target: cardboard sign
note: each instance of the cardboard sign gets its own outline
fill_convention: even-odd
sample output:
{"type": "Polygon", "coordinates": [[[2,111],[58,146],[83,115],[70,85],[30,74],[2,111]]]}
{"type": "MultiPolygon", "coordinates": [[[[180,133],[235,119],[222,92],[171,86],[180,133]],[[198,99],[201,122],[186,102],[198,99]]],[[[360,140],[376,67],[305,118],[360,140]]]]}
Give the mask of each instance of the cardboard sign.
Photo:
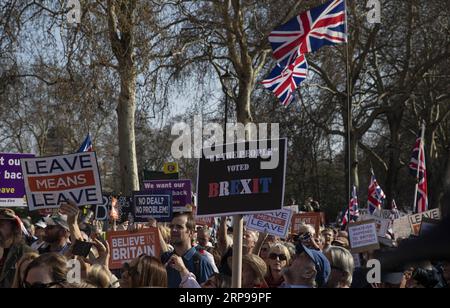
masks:
{"type": "Polygon", "coordinates": [[[379,245],[375,221],[369,220],[370,221],[365,221],[353,223],[350,223],[348,229],[350,245],[352,253],[359,253],[379,249],[380,247],[379,245]]]}
{"type": "Polygon", "coordinates": [[[283,206],[284,209],[287,209],[292,211],[294,213],[292,214],[297,214],[299,212],[299,208],[298,205],[290,205],[288,206],[283,206]]]}
{"type": "MultiPolygon", "coordinates": [[[[380,210],[376,209],[371,215],[367,208],[363,209],[359,209],[359,212],[360,216],[364,216],[369,215],[377,217],[384,219],[391,219],[395,216],[394,211],[390,210],[382,209],[380,210]]],[[[400,217],[406,216],[406,214],[401,212],[397,212],[400,217]]]]}
{"type": "Polygon", "coordinates": [[[287,238],[288,233],[293,213],[291,210],[286,209],[282,209],[282,210],[266,214],[262,213],[251,215],[246,216],[246,226],[247,228],[261,232],[265,232],[272,235],[277,236],[284,239],[287,238]]]}
{"type": "Polygon", "coordinates": [[[85,152],[59,156],[22,159],[21,164],[25,185],[28,206],[30,211],[48,208],[58,208],[62,202],[66,202],[70,200],[74,201],[78,206],[102,204],[103,200],[101,185],[96,156],[95,152],[85,152]]]}
{"type": "Polygon", "coordinates": [[[387,219],[385,219],[370,215],[363,215],[365,216],[361,216],[359,220],[362,221],[366,221],[371,220],[375,221],[376,225],[377,232],[378,236],[383,237],[385,237],[387,233],[391,223],[391,220],[387,219]]]}
{"type": "Polygon", "coordinates": [[[284,200],[286,152],[286,139],[275,140],[255,141],[222,146],[218,146],[213,150],[222,153],[213,155],[211,148],[203,149],[203,154],[198,165],[197,191],[198,201],[198,216],[205,216],[215,215],[220,216],[239,214],[250,214],[275,211],[282,209],[284,200]],[[270,166],[265,166],[270,160],[274,164],[270,166]]]}
{"type": "Polygon", "coordinates": [[[134,222],[148,222],[151,217],[161,222],[167,222],[171,221],[172,217],[172,198],[171,191],[159,191],[159,193],[137,192],[133,192],[133,204],[134,222]]]}
{"type": "Polygon", "coordinates": [[[441,218],[440,209],[437,208],[432,210],[417,214],[411,215],[409,215],[409,219],[411,226],[413,236],[414,235],[418,236],[420,232],[420,228],[421,224],[423,218],[427,218],[436,220],[440,220],[441,218]]]}
{"type": "Polygon", "coordinates": [[[111,251],[109,265],[110,269],[121,269],[124,262],[129,262],[143,254],[160,258],[160,242],[157,228],[148,228],[138,232],[118,231],[107,232],[107,238],[111,251]]]}
{"type": "Polygon", "coordinates": [[[392,224],[392,228],[394,235],[396,239],[403,239],[407,238],[411,235],[412,231],[411,226],[409,219],[409,216],[405,216],[398,219],[393,220],[392,224]]]}
{"type": "Polygon", "coordinates": [[[299,233],[299,229],[301,224],[313,225],[317,235],[318,233],[319,235],[322,217],[322,216],[320,212],[302,212],[304,213],[295,214],[292,216],[291,231],[292,233],[297,234],[299,233]]]}
{"type": "Polygon", "coordinates": [[[422,220],[419,234],[421,236],[428,232],[439,224],[439,220],[432,219],[424,217],[422,220]]]}
{"type": "Polygon", "coordinates": [[[143,183],[145,192],[155,193],[162,190],[170,190],[172,195],[172,200],[173,212],[187,212],[192,211],[192,207],[191,180],[160,180],[156,181],[144,181],[143,183]]]}
{"type": "Polygon", "coordinates": [[[27,205],[25,195],[26,195],[25,190],[21,166],[20,159],[25,158],[32,158],[35,156],[31,154],[12,154],[0,153],[0,207],[26,207],[27,205]]]}

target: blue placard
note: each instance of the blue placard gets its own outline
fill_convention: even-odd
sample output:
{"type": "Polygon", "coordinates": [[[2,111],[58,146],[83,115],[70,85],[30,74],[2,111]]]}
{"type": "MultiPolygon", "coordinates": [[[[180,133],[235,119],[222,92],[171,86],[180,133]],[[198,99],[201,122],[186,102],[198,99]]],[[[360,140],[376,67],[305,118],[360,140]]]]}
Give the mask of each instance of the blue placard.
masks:
{"type": "Polygon", "coordinates": [[[161,222],[170,222],[172,218],[172,193],[169,191],[162,191],[157,193],[141,192],[133,192],[133,210],[134,222],[148,222],[151,217],[161,222]]]}

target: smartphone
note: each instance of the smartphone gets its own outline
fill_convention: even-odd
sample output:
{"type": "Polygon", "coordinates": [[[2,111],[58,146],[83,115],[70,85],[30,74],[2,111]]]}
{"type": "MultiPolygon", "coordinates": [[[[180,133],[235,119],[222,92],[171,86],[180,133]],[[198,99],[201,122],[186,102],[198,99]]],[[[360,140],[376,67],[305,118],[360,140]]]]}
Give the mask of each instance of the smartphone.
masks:
{"type": "Polygon", "coordinates": [[[88,256],[93,244],[89,242],[81,241],[77,240],[74,244],[72,251],[73,256],[74,255],[81,256],[86,258],[88,256]]]}

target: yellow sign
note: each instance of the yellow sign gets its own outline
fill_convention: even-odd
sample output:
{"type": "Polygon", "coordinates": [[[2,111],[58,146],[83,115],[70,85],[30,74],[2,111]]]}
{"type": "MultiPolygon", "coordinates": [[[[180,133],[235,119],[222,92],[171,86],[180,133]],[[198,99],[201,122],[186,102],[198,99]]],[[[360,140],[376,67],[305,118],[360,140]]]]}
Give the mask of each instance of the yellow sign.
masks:
{"type": "Polygon", "coordinates": [[[174,162],[170,163],[165,163],[163,168],[163,172],[166,174],[174,174],[179,172],[178,163],[174,162]]]}

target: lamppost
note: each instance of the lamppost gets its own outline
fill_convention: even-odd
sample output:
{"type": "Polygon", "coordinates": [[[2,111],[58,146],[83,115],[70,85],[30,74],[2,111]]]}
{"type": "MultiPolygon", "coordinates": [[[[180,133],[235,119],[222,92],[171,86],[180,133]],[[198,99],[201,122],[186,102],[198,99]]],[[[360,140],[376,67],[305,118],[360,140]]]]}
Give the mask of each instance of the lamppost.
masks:
{"type": "Polygon", "coordinates": [[[223,144],[226,144],[226,130],[228,119],[228,105],[229,93],[231,86],[232,80],[233,78],[229,71],[227,70],[224,75],[221,76],[223,88],[222,89],[225,95],[225,99],[224,122],[224,135],[223,144]]]}

